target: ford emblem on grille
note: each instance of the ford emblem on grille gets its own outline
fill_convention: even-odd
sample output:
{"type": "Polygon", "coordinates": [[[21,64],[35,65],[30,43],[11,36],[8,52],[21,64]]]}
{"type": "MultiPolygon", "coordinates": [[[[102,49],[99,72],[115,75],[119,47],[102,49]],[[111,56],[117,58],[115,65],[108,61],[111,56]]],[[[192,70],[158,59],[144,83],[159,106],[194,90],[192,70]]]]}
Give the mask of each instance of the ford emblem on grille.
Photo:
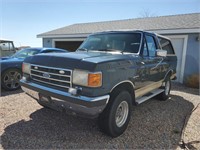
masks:
{"type": "Polygon", "coordinates": [[[65,71],[61,70],[58,72],[61,74],[65,74],[65,71]]]}
{"type": "Polygon", "coordinates": [[[43,77],[48,78],[50,78],[50,75],[47,73],[45,73],[44,72],[43,77]]]}

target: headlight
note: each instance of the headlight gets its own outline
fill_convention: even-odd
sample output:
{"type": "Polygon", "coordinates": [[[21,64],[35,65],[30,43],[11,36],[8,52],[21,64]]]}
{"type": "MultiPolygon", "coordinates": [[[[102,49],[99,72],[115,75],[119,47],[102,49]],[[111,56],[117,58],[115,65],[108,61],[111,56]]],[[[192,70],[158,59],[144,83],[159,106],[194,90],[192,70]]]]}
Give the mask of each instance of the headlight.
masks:
{"type": "Polygon", "coordinates": [[[22,66],[22,72],[28,74],[30,74],[30,64],[28,63],[23,63],[22,66]]]}
{"type": "Polygon", "coordinates": [[[102,73],[100,72],[90,72],[82,70],[75,69],[73,72],[73,83],[79,85],[90,87],[100,87],[102,84],[102,73]]]}

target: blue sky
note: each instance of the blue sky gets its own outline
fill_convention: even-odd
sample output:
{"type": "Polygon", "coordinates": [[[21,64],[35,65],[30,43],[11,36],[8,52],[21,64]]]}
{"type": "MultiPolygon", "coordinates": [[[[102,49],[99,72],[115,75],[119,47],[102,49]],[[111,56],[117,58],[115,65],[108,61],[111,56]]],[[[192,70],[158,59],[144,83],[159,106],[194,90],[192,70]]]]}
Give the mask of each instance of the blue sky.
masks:
{"type": "Polygon", "coordinates": [[[34,47],[42,47],[42,38],[36,38],[36,35],[45,32],[62,27],[73,24],[78,23],[93,22],[113,20],[129,19],[134,18],[141,18],[144,12],[148,12],[154,16],[160,16],[180,14],[193,13],[200,12],[200,0],[92,0],[28,0],[0,0],[0,37],[14,40],[16,46],[23,46],[28,45],[34,47]]]}

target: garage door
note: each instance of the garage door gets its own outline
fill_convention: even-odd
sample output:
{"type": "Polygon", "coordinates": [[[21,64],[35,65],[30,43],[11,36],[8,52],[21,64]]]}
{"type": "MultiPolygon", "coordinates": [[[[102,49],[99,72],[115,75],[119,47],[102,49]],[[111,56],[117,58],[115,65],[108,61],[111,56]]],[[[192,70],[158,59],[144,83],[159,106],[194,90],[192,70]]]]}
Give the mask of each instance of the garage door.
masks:
{"type": "Polygon", "coordinates": [[[177,74],[176,72],[177,78],[177,80],[175,81],[182,83],[183,81],[184,72],[185,64],[186,55],[187,41],[187,37],[188,39],[187,35],[181,35],[179,36],[167,36],[171,39],[175,52],[176,55],[178,60],[177,65],[177,70],[176,68],[177,74]]]}
{"type": "Polygon", "coordinates": [[[55,46],[56,48],[60,48],[65,49],[70,51],[74,51],[81,45],[83,41],[55,41],[55,46]]]}

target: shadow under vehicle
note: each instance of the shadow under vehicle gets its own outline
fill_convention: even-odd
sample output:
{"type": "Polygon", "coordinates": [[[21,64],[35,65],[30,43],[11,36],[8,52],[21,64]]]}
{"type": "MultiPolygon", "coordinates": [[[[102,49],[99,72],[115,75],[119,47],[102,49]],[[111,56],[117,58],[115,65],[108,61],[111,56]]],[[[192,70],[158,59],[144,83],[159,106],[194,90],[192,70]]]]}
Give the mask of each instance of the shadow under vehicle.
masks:
{"type": "Polygon", "coordinates": [[[132,110],[131,115],[133,116],[130,120],[129,125],[126,131],[123,135],[116,138],[111,138],[102,134],[98,128],[96,119],[86,119],[72,116],[45,108],[38,109],[30,114],[30,119],[20,120],[9,125],[5,128],[3,133],[1,136],[1,146],[5,149],[176,149],[181,141],[181,132],[184,125],[184,120],[194,107],[193,104],[183,97],[176,95],[171,95],[169,100],[163,102],[153,99],[138,106],[137,109],[132,110]]]}

